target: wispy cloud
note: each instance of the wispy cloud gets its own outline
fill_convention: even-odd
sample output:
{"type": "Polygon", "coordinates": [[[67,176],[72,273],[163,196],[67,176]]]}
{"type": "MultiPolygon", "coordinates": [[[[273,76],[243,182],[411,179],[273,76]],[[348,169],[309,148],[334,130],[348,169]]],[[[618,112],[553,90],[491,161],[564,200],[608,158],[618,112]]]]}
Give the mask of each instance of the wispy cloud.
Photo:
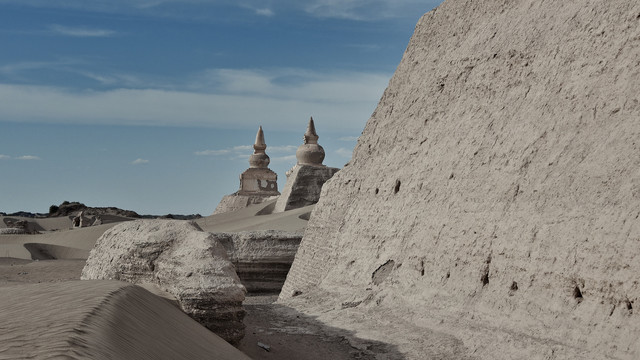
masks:
{"type": "Polygon", "coordinates": [[[54,73],[61,73],[68,77],[71,76],[78,76],[95,81],[97,84],[106,86],[135,87],[147,86],[162,87],[160,80],[135,74],[130,74],[102,69],[98,70],[92,70],[92,64],[82,59],[66,58],[50,61],[25,61],[0,65],[0,74],[12,81],[17,82],[33,82],[38,80],[42,75],[42,71],[48,71],[54,73]]]}
{"type": "Polygon", "coordinates": [[[338,148],[340,149],[335,150],[335,154],[336,154],[341,157],[346,158],[351,158],[353,154],[353,149],[342,148],[338,148]]]}
{"type": "Polygon", "coordinates": [[[15,76],[25,72],[37,70],[47,69],[52,70],[58,70],[63,69],[70,66],[78,66],[78,60],[68,59],[61,59],[54,61],[24,61],[15,63],[5,64],[0,67],[0,74],[7,76],[15,76]]]}
{"type": "Polygon", "coordinates": [[[267,8],[262,8],[264,9],[255,9],[255,13],[258,15],[270,17],[275,15],[275,14],[271,9],[267,8]]]}
{"type": "Polygon", "coordinates": [[[139,158],[131,162],[132,165],[136,165],[145,164],[149,163],[150,161],[145,159],[139,158]]]}
{"type": "Polygon", "coordinates": [[[294,154],[298,147],[299,146],[291,145],[285,145],[283,146],[268,146],[267,148],[267,152],[278,153],[289,153],[293,152],[294,154]]]}
{"type": "Polygon", "coordinates": [[[258,6],[259,5],[264,5],[262,4],[256,4],[256,5],[249,3],[244,3],[240,2],[238,5],[249,10],[253,11],[255,14],[260,16],[271,17],[275,15],[275,13],[271,8],[258,6]]]}
{"type": "Polygon", "coordinates": [[[200,156],[215,156],[227,154],[231,153],[231,149],[221,149],[219,150],[209,150],[197,151],[193,154],[200,156]]]}
{"type": "Polygon", "coordinates": [[[81,27],[72,27],[55,24],[49,26],[50,31],[55,34],[66,36],[79,37],[108,37],[113,36],[117,33],[115,31],[106,29],[100,29],[81,27]]]}
{"type": "MultiPolygon", "coordinates": [[[[241,146],[227,147],[229,148],[198,151],[193,154],[198,156],[225,156],[228,160],[246,161],[253,152],[253,145],[239,145],[241,146]]],[[[271,162],[288,162],[296,160],[295,151],[297,150],[297,146],[291,145],[279,145],[275,146],[267,146],[266,153],[275,155],[270,157],[271,162]]]]}
{"type": "MultiPolygon", "coordinates": [[[[312,115],[324,129],[339,130],[360,130],[373,111],[388,81],[391,74],[351,72],[314,72],[297,69],[246,70],[215,69],[206,71],[202,76],[194,76],[187,84],[159,85],[149,88],[129,88],[125,86],[107,90],[72,91],[61,87],[0,84],[0,99],[4,100],[0,111],[0,118],[21,122],[139,125],[215,126],[241,128],[254,125],[255,119],[268,117],[272,129],[283,129],[293,126],[298,126],[312,115]]],[[[17,71],[15,67],[4,71],[17,71]]]]}
{"type": "Polygon", "coordinates": [[[203,9],[212,10],[224,6],[234,6],[251,10],[255,15],[271,17],[278,13],[285,13],[291,16],[305,16],[321,18],[335,18],[356,21],[366,21],[382,19],[409,17],[417,18],[442,2],[442,0],[310,0],[306,1],[284,0],[269,1],[266,8],[264,0],[134,0],[68,0],[62,1],[40,0],[0,0],[0,4],[9,3],[35,7],[70,9],[77,9],[85,11],[105,13],[142,14],[146,16],[169,17],[200,19],[215,18],[216,11],[203,11],[203,9]]]}
{"type": "Polygon", "coordinates": [[[296,155],[286,155],[288,156],[283,156],[275,157],[271,158],[272,162],[276,163],[289,162],[294,162],[298,159],[296,159],[296,155]]]}
{"type": "Polygon", "coordinates": [[[216,156],[232,154],[234,156],[241,155],[250,151],[253,151],[253,147],[250,145],[241,145],[222,149],[207,150],[197,151],[194,154],[198,156],[216,156]]]}
{"type": "Polygon", "coordinates": [[[21,155],[23,156],[19,156],[15,159],[22,160],[41,160],[41,158],[37,156],[31,155],[21,155]]]}
{"type": "Polygon", "coordinates": [[[423,0],[314,0],[306,3],[304,10],[308,13],[317,17],[336,18],[361,21],[374,20],[385,18],[392,18],[413,15],[418,17],[443,1],[435,0],[427,1],[423,0]]]}
{"type": "Polygon", "coordinates": [[[0,160],[4,160],[12,158],[10,156],[2,154],[0,154],[0,160]]]}
{"type": "Polygon", "coordinates": [[[341,137],[337,140],[351,142],[359,140],[357,136],[343,136],[345,137],[341,137]]]}
{"type": "Polygon", "coordinates": [[[341,102],[358,101],[366,101],[374,97],[378,99],[392,74],[335,71],[331,72],[320,72],[291,68],[277,68],[264,70],[256,69],[213,69],[205,71],[197,76],[197,80],[192,82],[191,86],[202,91],[224,92],[230,94],[253,94],[275,98],[341,102]]]}

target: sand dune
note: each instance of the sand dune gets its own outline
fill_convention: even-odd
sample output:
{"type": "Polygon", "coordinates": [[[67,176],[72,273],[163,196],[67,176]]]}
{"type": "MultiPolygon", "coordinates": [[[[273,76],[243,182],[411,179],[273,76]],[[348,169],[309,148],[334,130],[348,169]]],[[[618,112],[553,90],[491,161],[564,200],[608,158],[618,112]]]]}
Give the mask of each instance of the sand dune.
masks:
{"type": "Polygon", "coordinates": [[[163,299],[152,294],[143,288],[126,283],[113,281],[73,281],[53,284],[21,285],[4,287],[0,297],[0,359],[40,359],[53,358],[86,359],[249,359],[245,355],[203,327],[163,299]]]}
{"type": "Polygon", "coordinates": [[[276,200],[272,200],[264,203],[250,206],[246,208],[231,212],[213,215],[196,220],[196,222],[204,231],[215,232],[251,231],[258,230],[279,230],[291,232],[304,232],[308,219],[308,215],[312,210],[315,205],[312,205],[301,208],[279,213],[270,213],[275,206],[276,200]]]}
{"type": "Polygon", "coordinates": [[[87,259],[89,252],[89,250],[75,248],[50,244],[34,243],[26,243],[22,245],[30,253],[33,260],[43,260],[66,259],[87,259]]]}
{"type": "Polygon", "coordinates": [[[97,239],[108,229],[118,223],[112,223],[97,226],[29,235],[0,235],[0,257],[7,257],[25,259],[49,259],[53,258],[60,259],[87,258],[89,252],[93,247],[97,239]],[[33,250],[42,250],[53,256],[51,257],[34,255],[33,250]],[[59,248],[55,249],[51,246],[64,247],[68,249],[59,248]],[[25,244],[31,244],[28,249],[25,244]],[[40,247],[34,244],[42,244],[40,247]]]}
{"type": "MultiPolygon", "coordinates": [[[[0,257],[37,260],[50,259],[69,259],[86,258],[98,239],[105,231],[119,222],[113,222],[97,226],[73,229],[69,227],[70,221],[67,217],[38,219],[14,217],[0,217],[0,227],[6,226],[4,220],[9,218],[13,220],[26,220],[30,221],[30,227],[42,232],[37,234],[0,235],[0,257]]],[[[281,213],[268,214],[275,204],[275,200],[269,202],[252,206],[233,212],[209,216],[195,221],[204,231],[215,232],[224,232],[262,230],[279,230],[302,233],[307,223],[308,216],[314,206],[310,206],[281,213]]],[[[108,221],[127,221],[131,219],[110,216],[108,221]]]]}

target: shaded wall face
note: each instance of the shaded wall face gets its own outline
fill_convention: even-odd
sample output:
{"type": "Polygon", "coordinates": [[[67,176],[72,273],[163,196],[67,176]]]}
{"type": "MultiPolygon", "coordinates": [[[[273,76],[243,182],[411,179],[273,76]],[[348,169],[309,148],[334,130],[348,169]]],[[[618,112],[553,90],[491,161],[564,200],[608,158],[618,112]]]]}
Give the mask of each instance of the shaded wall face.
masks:
{"type": "MultiPolygon", "coordinates": [[[[498,317],[516,315],[545,322],[554,329],[545,334],[619,354],[638,347],[620,332],[640,334],[640,329],[628,312],[640,295],[637,279],[640,230],[637,219],[640,214],[640,120],[640,27],[638,23],[640,5],[633,1],[512,1],[448,1],[421,19],[399,67],[360,138],[351,163],[325,184],[281,296],[283,300],[295,294],[329,292],[335,295],[322,301],[339,303],[354,295],[395,304],[410,304],[449,311],[487,312],[498,317]],[[596,323],[585,332],[570,330],[596,323]]],[[[522,326],[506,319],[510,327],[522,326]]]]}

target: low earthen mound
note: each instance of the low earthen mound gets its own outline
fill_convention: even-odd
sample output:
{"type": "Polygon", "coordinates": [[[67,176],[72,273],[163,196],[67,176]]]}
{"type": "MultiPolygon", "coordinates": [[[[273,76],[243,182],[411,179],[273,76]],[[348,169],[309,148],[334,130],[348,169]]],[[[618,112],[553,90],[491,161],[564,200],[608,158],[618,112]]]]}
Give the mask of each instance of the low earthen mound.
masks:
{"type": "MultiPolygon", "coordinates": [[[[350,163],[324,185],[281,295],[281,301],[315,304],[320,314],[362,312],[392,317],[381,320],[400,329],[437,329],[458,336],[472,355],[487,358],[640,358],[640,287],[638,282],[640,247],[640,60],[640,2],[633,0],[590,1],[496,0],[448,0],[420,20],[400,65],[359,139],[350,163]]],[[[425,358],[415,342],[394,339],[413,358],[425,358]]]]}
{"type": "Polygon", "coordinates": [[[225,248],[210,234],[202,231],[195,223],[175,220],[138,220],[117,225],[105,232],[98,240],[88,259],[82,274],[81,279],[98,279],[119,280],[128,282],[153,284],[176,298],[184,312],[229,342],[238,342],[244,336],[244,327],[242,320],[245,314],[241,304],[246,290],[238,278],[233,265],[228,259],[225,248]]]}
{"type": "Polygon", "coordinates": [[[77,359],[206,359],[249,359],[245,355],[223,340],[203,327],[165,300],[137,286],[117,281],[72,281],[52,284],[34,284],[5,287],[0,293],[0,327],[3,333],[0,349],[0,359],[49,359],[54,358],[77,359]]]}

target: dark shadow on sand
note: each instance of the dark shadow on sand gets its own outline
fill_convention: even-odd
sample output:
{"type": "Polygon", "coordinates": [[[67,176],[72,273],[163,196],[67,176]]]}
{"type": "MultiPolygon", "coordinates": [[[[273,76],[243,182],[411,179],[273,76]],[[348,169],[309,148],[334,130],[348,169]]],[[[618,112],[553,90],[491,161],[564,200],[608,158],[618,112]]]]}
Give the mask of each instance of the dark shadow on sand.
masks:
{"type": "Polygon", "coordinates": [[[247,315],[244,322],[247,326],[245,338],[240,342],[239,349],[255,360],[266,359],[292,360],[357,359],[373,359],[380,358],[396,360],[406,359],[396,346],[386,343],[358,338],[353,331],[332,327],[318,321],[314,317],[301,313],[290,307],[275,303],[259,304],[244,304],[247,315]],[[258,345],[258,343],[268,346],[269,351],[258,345]]]}

